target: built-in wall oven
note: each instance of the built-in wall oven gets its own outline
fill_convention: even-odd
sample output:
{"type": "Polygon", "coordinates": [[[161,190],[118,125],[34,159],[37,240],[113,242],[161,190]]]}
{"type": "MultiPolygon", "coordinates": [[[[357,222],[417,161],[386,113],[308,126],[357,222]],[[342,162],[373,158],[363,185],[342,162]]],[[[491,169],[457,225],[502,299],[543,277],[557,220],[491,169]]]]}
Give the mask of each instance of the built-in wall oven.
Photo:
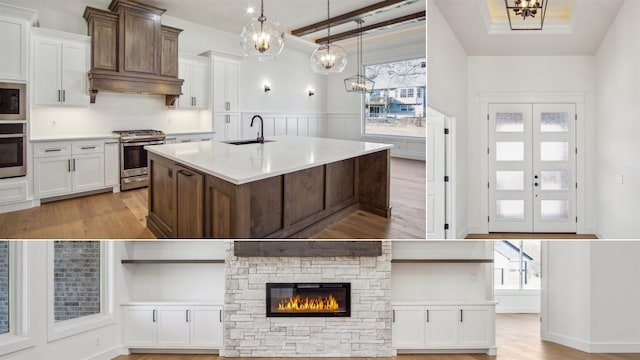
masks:
{"type": "Polygon", "coordinates": [[[20,177],[26,175],[26,127],[24,123],[0,123],[0,178],[20,177]]]}
{"type": "Polygon", "coordinates": [[[125,131],[113,131],[120,135],[121,175],[121,190],[128,190],[148,186],[149,180],[147,161],[147,152],[143,146],[164,144],[166,135],[162,131],[156,130],[127,130],[125,131]]]}
{"type": "Polygon", "coordinates": [[[19,121],[26,120],[26,88],[25,84],[0,82],[0,120],[19,121]]]}

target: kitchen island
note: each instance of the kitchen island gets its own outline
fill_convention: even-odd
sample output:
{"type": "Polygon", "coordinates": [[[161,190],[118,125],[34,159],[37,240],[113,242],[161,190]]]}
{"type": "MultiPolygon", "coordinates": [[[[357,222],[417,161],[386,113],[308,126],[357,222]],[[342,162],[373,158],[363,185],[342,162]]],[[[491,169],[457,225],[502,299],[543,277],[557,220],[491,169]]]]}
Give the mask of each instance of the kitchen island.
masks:
{"type": "Polygon", "coordinates": [[[204,142],[147,146],[150,177],[148,227],[158,238],[271,238],[308,237],[333,222],[358,209],[386,217],[390,216],[389,192],[390,184],[390,149],[393,145],[322,138],[279,136],[269,138],[262,144],[257,143],[240,145],[212,141],[204,142]]]}

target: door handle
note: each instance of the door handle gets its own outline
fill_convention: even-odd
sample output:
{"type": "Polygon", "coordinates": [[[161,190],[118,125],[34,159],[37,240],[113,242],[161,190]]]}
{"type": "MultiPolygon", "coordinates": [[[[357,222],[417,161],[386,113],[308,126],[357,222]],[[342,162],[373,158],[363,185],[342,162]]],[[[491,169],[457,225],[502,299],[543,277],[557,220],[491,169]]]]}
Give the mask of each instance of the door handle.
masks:
{"type": "Polygon", "coordinates": [[[538,181],[537,183],[536,181],[534,184],[535,187],[538,187],[539,185],[538,181]]]}
{"type": "Polygon", "coordinates": [[[68,159],[68,172],[71,172],[71,159],[68,159]]]}
{"type": "Polygon", "coordinates": [[[463,322],[463,311],[461,308],[460,313],[460,322],[463,322]]]}
{"type": "Polygon", "coordinates": [[[222,323],[222,310],[219,310],[219,322],[222,323]]]}
{"type": "Polygon", "coordinates": [[[66,100],[66,90],[62,90],[62,102],[65,102],[66,100]]]}
{"type": "Polygon", "coordinates": [[[395,314],[395,310],[392,310],[392,322],[395,322],[396,318],[395,314]]]}
{"type": "Polygon", "coordinates": [[[156,312],[155,308],[152,312],[152,321],[155,322],[156,322],[156,312]]]}
{"type": "Polygon", "coordinates": [[[178,173],[186,176],[191,177],[193,174],[185,170],[179,170],[178,173]]]}
{"type": "Polygon", "coordinates": [[[56,91],[58,92],[58,102],[61,102],[61,90],[56,91]]]}
{"type": "Polygon", "coordinates": [[[427,308],[426,312],[426,316],[427,316],[426,320],[427,324],[430,320],[429,315],[429,311],[427,308]]]}
{"type": "Polygon", "coordinates": [[[538,179],[539,178],[538,175],[534,175],[534,179],[538,179]]]}
{"type": "Polygon", "coordinates": [[[73,163],[73,170],[75,173],[76,169],[76,163],[75,159],[72,159],[73,163]]]}
{"type": "Polygon", "coordinates": [[[186,313],[186,322],[190,322],[189,315],[189,311],[187,308],[186,313]]]}

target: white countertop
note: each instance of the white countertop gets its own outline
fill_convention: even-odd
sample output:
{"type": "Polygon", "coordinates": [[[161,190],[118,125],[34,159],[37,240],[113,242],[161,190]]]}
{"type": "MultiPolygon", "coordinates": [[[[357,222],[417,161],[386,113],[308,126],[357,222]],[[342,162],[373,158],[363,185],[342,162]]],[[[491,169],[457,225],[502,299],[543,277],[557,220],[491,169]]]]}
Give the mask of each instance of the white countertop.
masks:
{"type": "Polygon", "coordinates": [[[394,145],[388,144],[296,136],[276,136],[265,139],[274,141],[260,144],[235,145],[212,141],[208,142],[185,143],[145,146],[148,151],[175,161],[202,172],[219,178],[237,185],[338,161],[380,151],[385,149],[389,149],[394,145]]]}
{"type": "Polygon", "coordinates": [[[88,134],[66,135],[38,136],[31,136],[29,140],[32,142],[38,142],[61,141],[79,141],[86,140],[109,139],[119,139],[120,137],[119,135],[111,133],[107,134],[88,134]]]}

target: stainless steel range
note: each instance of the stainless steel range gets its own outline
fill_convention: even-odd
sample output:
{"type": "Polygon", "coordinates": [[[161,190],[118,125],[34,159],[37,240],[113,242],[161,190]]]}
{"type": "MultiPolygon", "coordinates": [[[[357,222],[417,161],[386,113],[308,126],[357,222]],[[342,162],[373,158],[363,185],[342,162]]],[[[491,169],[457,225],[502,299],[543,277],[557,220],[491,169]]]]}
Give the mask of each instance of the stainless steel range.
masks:
{"type": "Polygon", "coordinates": [[[149,182],[147,159],[147,152],[143,147],[147,145],[153,145],[164,144],[166,136],[165,133],[159,130],[125,130],[112,132],[120,135],[121,175],[121,190],[128,190],[148,186],[149,182]]]}

